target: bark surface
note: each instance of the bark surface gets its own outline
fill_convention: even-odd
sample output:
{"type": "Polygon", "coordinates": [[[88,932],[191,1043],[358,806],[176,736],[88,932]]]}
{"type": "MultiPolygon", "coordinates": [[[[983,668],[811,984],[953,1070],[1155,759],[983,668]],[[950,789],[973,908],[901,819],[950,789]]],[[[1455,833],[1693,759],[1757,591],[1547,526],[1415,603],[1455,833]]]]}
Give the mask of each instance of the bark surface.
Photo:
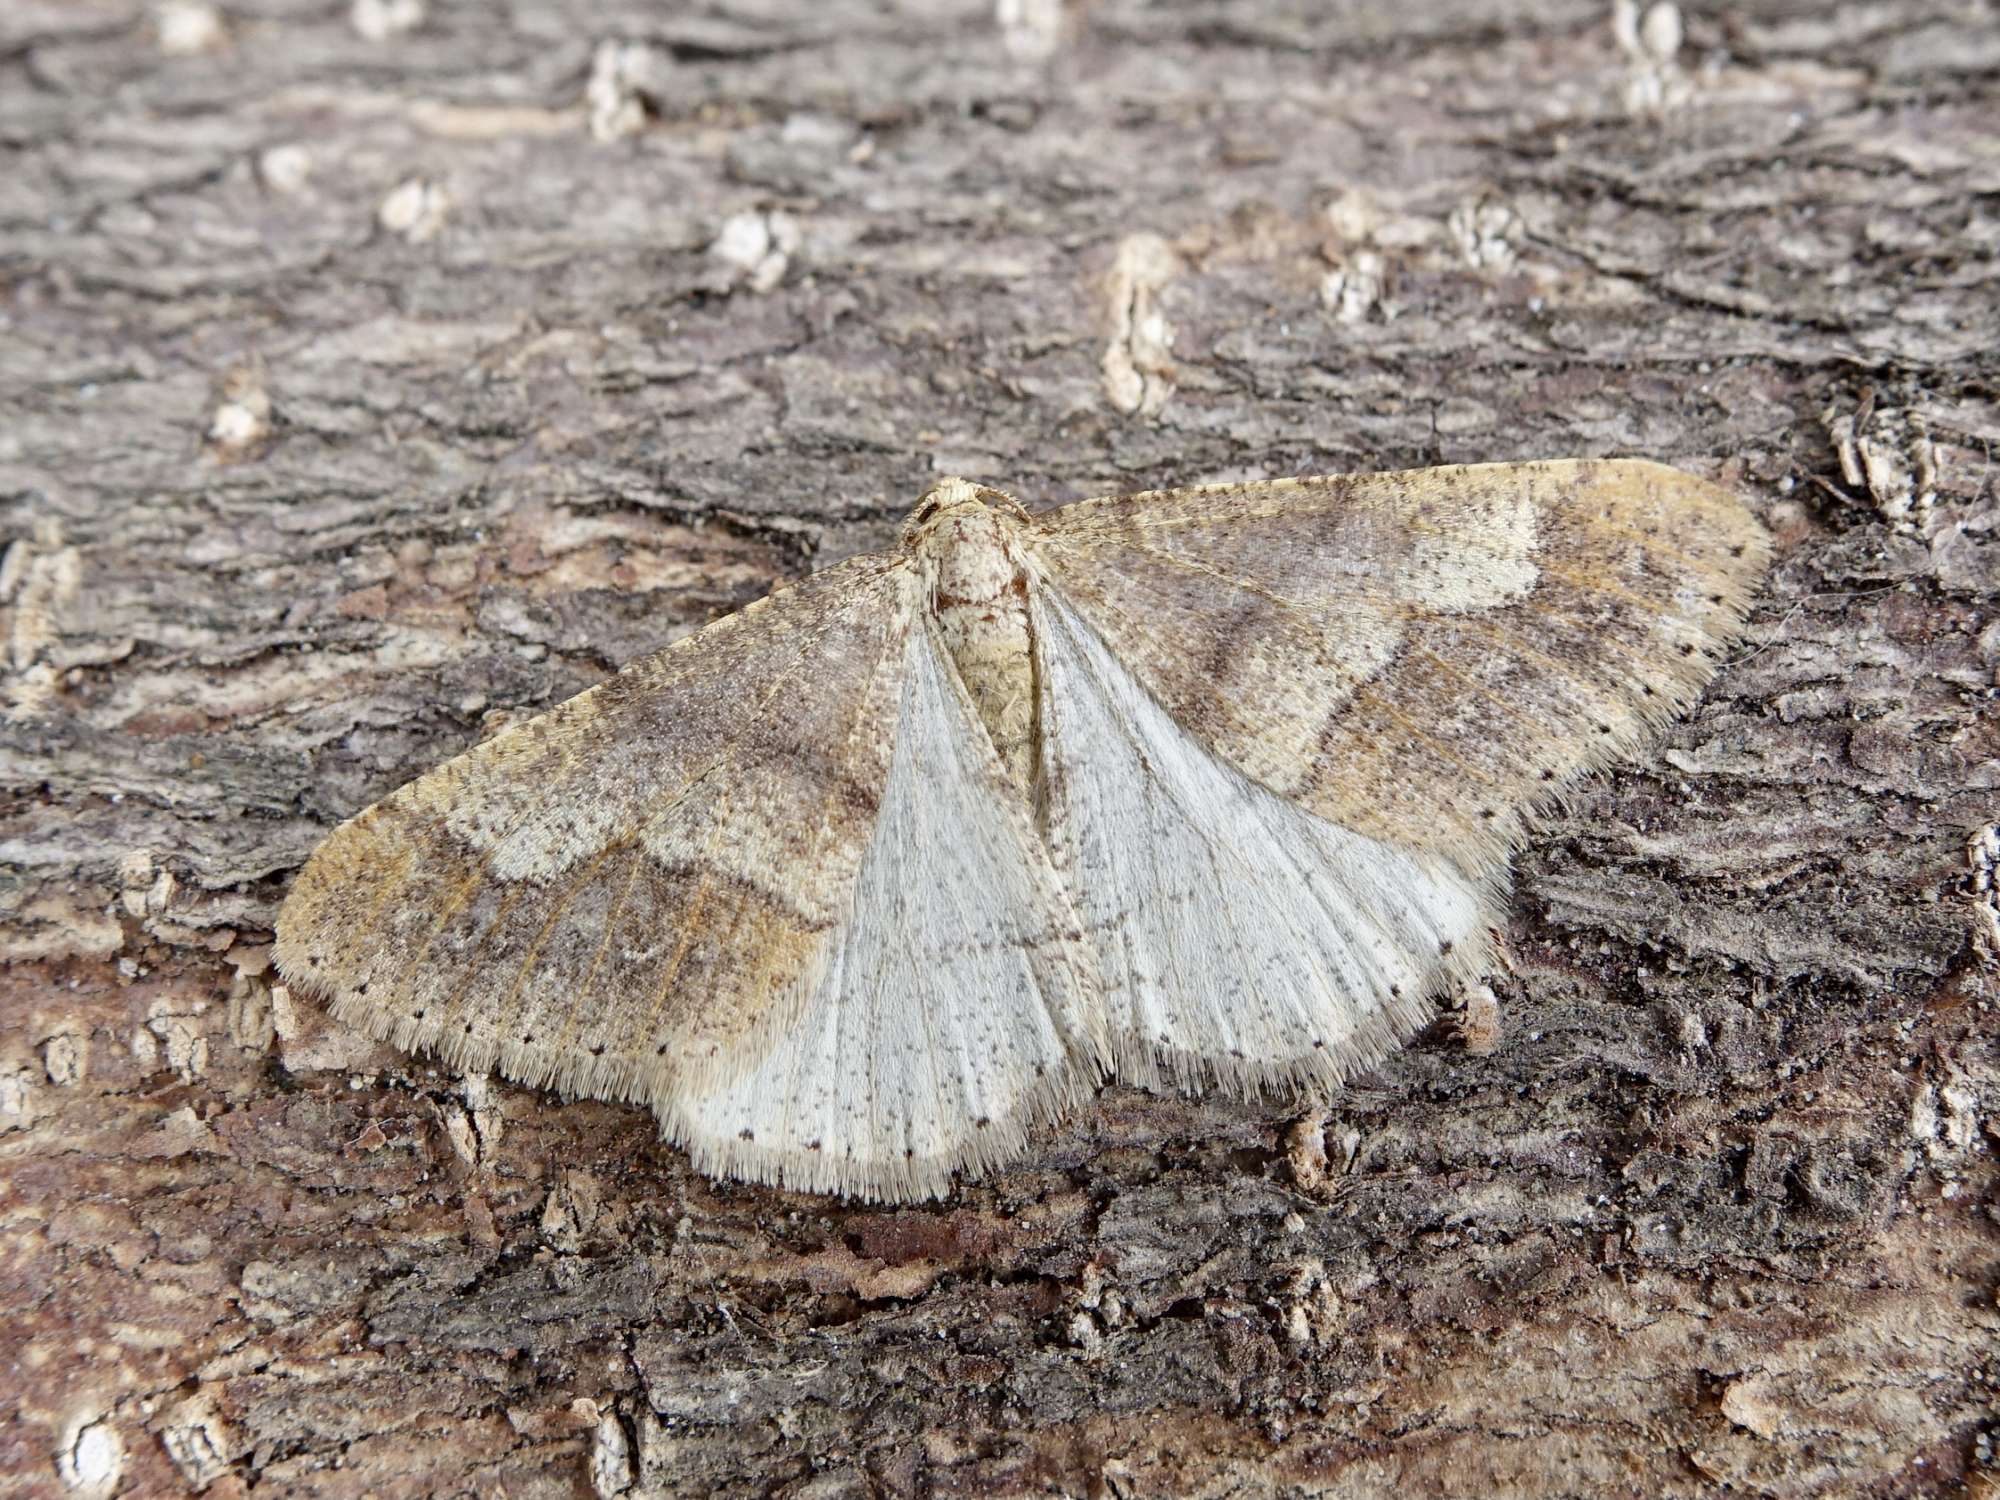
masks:
{"type": "Polygon", "coordinates": [[[2000,508],[1988,452],[2000,431],[2000,23],[1982,4],[1662,6],[1139,3],[599,5],[16,0],[0,8],[0,918],[0,1495],[1606,1496],[1995,1494],[2000,791],[2000,508]],[[631,1110],[460,1077],[333,1029],[273,982],[268,927],[290,874],[333,823],[482,736],[804,571],[889,540],[907,503],[940,473],[997,483],[1031,504],[1199,480],[1595,453],[1656,457],[1731,484],[1766,518],[1780,550],[1746,642],[1692,715],[1637,767],[1590,782],[1523,852],[1503,936],[1512,967],[1376,1073],[1314,1111],[1108,1090],[1016,1171],[904,1212],[708,1182],[631,1110]]]}

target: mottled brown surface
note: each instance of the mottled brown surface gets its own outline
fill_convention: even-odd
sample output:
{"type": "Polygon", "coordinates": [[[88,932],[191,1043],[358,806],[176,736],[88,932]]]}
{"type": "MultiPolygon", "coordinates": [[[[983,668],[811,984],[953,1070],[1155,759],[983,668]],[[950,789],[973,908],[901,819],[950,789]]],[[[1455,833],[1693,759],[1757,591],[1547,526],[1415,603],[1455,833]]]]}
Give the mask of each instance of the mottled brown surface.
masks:
{"type": "Polygon", "coordinates": [[[440,1052],[452,1064],[601,1098],[666,1105],[722,1051],[775,1021],[772,993],[786,993],[845,904],[889,770],[889,747],[864,732],[894,713],[910,610],[884,565],[863,557],[719,622],[545,715],[523,721],[370,808],[329,838],[294,880],[272,952],[282,981],[381,1038],[440,1052]]]}
{"type": "Polygon", "coordinates": [[[4,505],[6,973],[0,976],[0,1492],[220,1495],[1618,1495],[1993,1494],[1996,1297],[1993,857],[1968,844],[2000,817],[1995,530],[2000,28],[1984,7],[1750,5],[1695,13],[1669,56],[1595,6],[1096,5],[1076,9],[1048,61],[1010,55],[987,6],[439,7],[408,35],[371,41],[341,5],[245,4],[207,30],[184,10],[19,0],[0,9],[0,505],[4,505]],[[1141,485],[1573,453],[1649,455],[1723,480],[1771,524],[1779,555],[1742,653],[1646,768],[1589,785],[1519,861],[1496,1050],[1444,1026],[1317,1117],[1111,1091],[1025,1168],[939,1208],[885,1213],[708,1184],[655,1142],[647,1113],[462,1081],[327,1030],[269,981],[263,945],[287,877],[330,824],[498,725],[818,563],[886,542],[908,501],[940,472],[982,477],[1039,504],[1141,485]],[[638,90],[586,89],[600,41],[638,90]]]}
{"type": "Polygon", "coordinates": [[[1373,839],[1436,853],[1478,878],[1490,878],[1519,840],[1522,820],[1589,771],[1651,745],[1652,732],[1688,706],[1739,644],[1746,604],[1765,578],[1769,540],[1733,497],[1656,464],[1555,463],[1463,466],[1111,499],[1050,517],[1049,568],[1152,694],[1222,759],[1322,816],[1373,839]]]}

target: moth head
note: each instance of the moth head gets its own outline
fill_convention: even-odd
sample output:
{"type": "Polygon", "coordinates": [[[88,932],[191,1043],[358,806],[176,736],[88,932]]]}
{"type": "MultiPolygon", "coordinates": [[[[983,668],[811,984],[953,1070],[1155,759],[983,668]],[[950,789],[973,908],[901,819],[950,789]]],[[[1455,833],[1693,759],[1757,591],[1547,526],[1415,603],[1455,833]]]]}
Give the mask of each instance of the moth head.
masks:
{"type": "Polygon", "coordinates": [[[940,480],[923,493],[907,517],[899,540],[906,547],[915,545],[925,534],[955,515],[997,513],[1007,520],[1026,521],[1029,515],[1013,498],[998,490],[963,479],[954,477],[940,480]]]}

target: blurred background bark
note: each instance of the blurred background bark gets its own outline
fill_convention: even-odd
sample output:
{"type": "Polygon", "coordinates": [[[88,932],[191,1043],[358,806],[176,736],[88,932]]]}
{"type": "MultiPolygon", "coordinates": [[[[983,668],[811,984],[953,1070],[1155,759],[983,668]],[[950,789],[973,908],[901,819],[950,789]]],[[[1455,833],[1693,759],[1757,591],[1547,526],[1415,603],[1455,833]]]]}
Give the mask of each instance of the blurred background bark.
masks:
{"type": "Polygon", "coordinates": [[[13,0],[0,9],[0,765],[0,1310],[0,1494],[71,1495],[1618,1495],[1994,1494],[1997,787],[1994,437],[2000,433],[2000,18],[1990,4],[1486,5],[1160,0],[647,4],[13,0]],[[328,1028],[268,972],[269,924],[290,872],[332,823],[491,731],[808,569],[888,540],[906,503],[940,473],[975,475],[1041,506],[1106,491],[1226,478],[1580,454],[1656,456],[1732,485],[1770,524],[1781,551],[1747,643],[1645,765],[1590,783],[1523,854],[1493,990],[1319,1111],[1107,1092],[1016,1172],[898,1212],[704,1181],[631,1110],[458,1077],[328,1028]]]}

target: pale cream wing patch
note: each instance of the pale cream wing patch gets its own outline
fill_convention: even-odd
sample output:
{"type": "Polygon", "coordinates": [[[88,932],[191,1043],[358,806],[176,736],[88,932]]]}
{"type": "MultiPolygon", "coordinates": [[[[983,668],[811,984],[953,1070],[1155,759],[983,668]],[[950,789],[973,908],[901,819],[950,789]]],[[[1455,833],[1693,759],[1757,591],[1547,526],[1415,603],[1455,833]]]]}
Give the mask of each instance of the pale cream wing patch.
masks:
{"type": "Polygon", "coordinates": [[[1485,951],[1483,903],[1477,882],[1446,859],[1383,843],[1335,825],[1267,789],[1212,754],[1170,716],[1054,587],[1032,593],[1040,688],[1045,835],[1096,945],[1116,1072],[1131,1082],[1191,1085],[1214,1079],[1244,1093],[1337,1082],[1396,1046],[1429,1015],[1424,1003],[1442,976],[1479,963],[1485,951]]]}
{"type": "Polygon", "coordinates": [[[825,964],[797,1020],[749,1051],[754,1064],[657,1099],[663,1123],[703,1171],[871,1198],[907,1199],[941,1193],[955,1169],[987,1170],[1017,1156],[1029,1125],[1053,1116],[1099,1076],[1104,1049],[1101,1014],[1079,925],[1028,814],[929,624],[911,631],[893,759],[876,823],[844,912],[828,938],[825,964]]]}
{"type": "Polygon", "coordinates": [[[823,970],[829,933],[845,917],[886,784],[915,604],[910,571],[891,558],[869,557],[831,569],[732,615],[414,781],[335,830],[304,867],[279,915],[276,957],[285,977],[348,1022],[404,1047],[434,1048],[453,1064],[598,1097],[662,1101],[691,1080],[749,1065],[743,1054],[797,1013],[823,970]]]}
{"type": "Polygon", "coordinates": [[[1727,491],[1664,466],[1640,461],[1554,461],[1212,486],[1083,502],[1036,518],[1032,540],[1040,569],[1163,708],[1199,744],[1263,786],[1340,826],[1384,843],[1441,855],[1480,879],[1498,878],[1529,810],[1687,705],[1713,672],[1717,648],[1736,634],[1769,554],[1764,530],[1727,491]]]}

